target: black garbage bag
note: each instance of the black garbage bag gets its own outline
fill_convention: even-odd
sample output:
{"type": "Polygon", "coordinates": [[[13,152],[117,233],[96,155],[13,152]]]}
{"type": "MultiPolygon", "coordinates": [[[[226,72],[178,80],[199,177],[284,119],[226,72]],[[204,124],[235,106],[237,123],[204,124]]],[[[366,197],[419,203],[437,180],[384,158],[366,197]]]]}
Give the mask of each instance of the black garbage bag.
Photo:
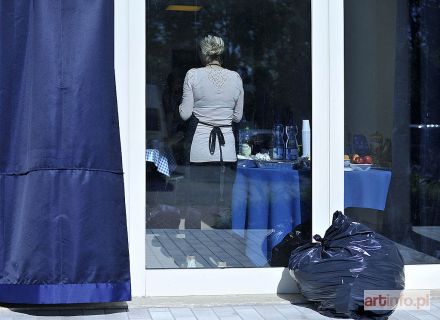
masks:
{"type": "Polygon", "coordinates": [[[277,245],[273,247],[269,261],[269,265],[273,267],[288,267],[289,261],[292,251],[300,246],[310,242],[312,237],[311,228],[311,220],[307,220],[306,222],[301,224],[297,226],[282,239],[277,245]]]}
{"type": "Polygon", "coordinates": [[[404,290],[404,262],[396,246],[392,241],[357,222],[354,222],[349,218],[338,211],[333,214],[332,224],[326,232],[323,239],[318,235],[313,236],[317,243],[310,243],[297,248],[292,252],[289,264],[289,268],[305,298],[316,303],[319,312],[327,316],[346,317],[357,319],[387,319],[394,310],[364,310],[364,290],[404,290]]]}

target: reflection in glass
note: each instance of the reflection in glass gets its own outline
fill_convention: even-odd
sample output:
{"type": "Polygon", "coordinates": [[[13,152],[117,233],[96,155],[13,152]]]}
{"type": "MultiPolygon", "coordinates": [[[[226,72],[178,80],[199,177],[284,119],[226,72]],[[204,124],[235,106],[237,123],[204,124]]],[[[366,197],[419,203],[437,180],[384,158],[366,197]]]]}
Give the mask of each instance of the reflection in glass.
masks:
{"type": "Polygon", "coordinates": [[[310,1],[227,1],[219,0],[186,2],[184,6],[170,1],[147,1],[146,111],[146,166],[147,170],[146,237],[146,268],[192,268],[263,267],[273,265],[272,251],[293,228],[300,226],[306,231],[310,231],[311,209],[311,179],[310,160],[298,158],[302,153],[300,136],[303,120],[311,119],[310,10],[310,1]],[[282,153],[287,143],[286,125],[290,141],[287,145],[292,155],[274,162],[274,125],[281,125],[282,153]],[[200,50],[200,40],[209,34],[222,38],[225,52],[219,52],[220,44],[216,39],[209,41],[207,54],[200,50]],[[220,148],[218,140],[224,138],[226,144],[220,148]],[[237,154],[243,155],[236,162],[237,154]],[[210,146],[210,138],[216,142],[210,146]]]}
{"type": "Polygon", "coordinates": [[[345,108],[346,154],[350,156],[352,162],[365,162],[367,154],[372,157],[373,168],[364,172],[345,172],[346,203],[351,203],[346,210],[347,214],[360,221],[364,222],[396,242],[407,264],[427,264],[440,262],[440,166],[440,109],[438,105],[440,98],[439,82],[440,78],[440,1],[423,1],[371,0],[365,1],[345,0],[345,108]],[[353,208],[360,200],[365,201],[360,208],[353,208]]]}

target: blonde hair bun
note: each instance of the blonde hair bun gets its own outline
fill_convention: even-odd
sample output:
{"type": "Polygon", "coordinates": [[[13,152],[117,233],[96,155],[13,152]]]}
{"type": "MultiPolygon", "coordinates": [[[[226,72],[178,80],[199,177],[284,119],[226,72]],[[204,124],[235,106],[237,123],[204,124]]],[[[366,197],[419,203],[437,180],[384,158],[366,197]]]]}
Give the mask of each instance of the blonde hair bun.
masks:
{"type": "Polygon", "coordinates": [[[208,35],[201,40],[200,43],[201,54],[206,63],[208,63],[222,55],[225,49],[224,42],[221,38],[216,36],[208,35]]]}

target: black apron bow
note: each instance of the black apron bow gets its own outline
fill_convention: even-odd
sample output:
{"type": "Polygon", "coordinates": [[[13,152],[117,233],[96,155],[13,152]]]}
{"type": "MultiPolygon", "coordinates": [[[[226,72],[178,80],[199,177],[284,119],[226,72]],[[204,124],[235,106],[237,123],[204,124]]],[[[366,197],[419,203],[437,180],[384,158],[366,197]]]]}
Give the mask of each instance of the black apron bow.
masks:
{"type": "Polygon", "coordinates": [[[215,151],[217,137],[219,141],[220,151],[220,162],[223,166],[222,146],[226,145],[225,144],[225,139],[223,134],[221,130],[221,127],[231,127],[231,125],[222,125],[218,126],[206,123],[199,121],[200,124],[206,125],[212,127],[209,138],[209,150],[211,155],[213,155],[215,151]]]}
{"type": "Polygon", "coordinates": [[[220,128],[220,127],[215,126],[211,131],[209,139],[209,148],[211,155],[213,155],[215,151],[216,143],[216,137],[218,137],[220,146],[224,146],[225,144],[225,140],[222,132],[220,128]]]}

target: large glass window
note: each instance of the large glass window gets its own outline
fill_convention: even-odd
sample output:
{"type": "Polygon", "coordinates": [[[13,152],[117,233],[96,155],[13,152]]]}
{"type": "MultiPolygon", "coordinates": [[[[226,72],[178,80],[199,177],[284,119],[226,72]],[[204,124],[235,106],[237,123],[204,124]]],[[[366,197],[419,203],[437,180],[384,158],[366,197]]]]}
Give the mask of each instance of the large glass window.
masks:
{"type": "Polygon", "coordinates": [[[311,14],[310,1],[273,0],[233,1],[229,0],[187,1],[147,1],[146,24],[146,186],[146,268],[201,268],[285,266],[290,252],[278,250],[284,237],[295,228],[300,228],[309,237],[311,217],[311,176],[310,153],[311,103],[311,14]],[[204,40],[204,48],[200,48],[200,40],[204,40]]]}
{"type": "Polygon", "coordinates": [[[345,192],[346,214],[366,224],[395,241],[407,264],[431,264],[440,262],[440,105],[440,1],[406,0],[345,0],[345,153],[348,160],[345,175],[345,192]]]}

